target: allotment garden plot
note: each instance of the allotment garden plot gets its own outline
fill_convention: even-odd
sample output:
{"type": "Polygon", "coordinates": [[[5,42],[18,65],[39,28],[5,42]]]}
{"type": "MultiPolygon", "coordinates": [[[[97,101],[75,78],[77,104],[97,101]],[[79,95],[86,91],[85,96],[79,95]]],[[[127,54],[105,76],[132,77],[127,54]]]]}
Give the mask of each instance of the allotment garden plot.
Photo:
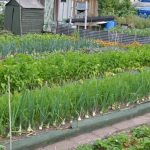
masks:
{"type": "Polygon", "coordinates": [[[61,126],[65,126],[66,123],[71,125],[72,121],[85,119],[96,116],[95,115],[117,110],[144,102],[148,102],[150,98],[150,45],[140,46],[130,46],[126,47],[126,51],[118,51],[94,52],[94,50],[101,47],[101,45],[92,40],[86,41],[78,40],[78,37],[72,37],[53,35],[26,35],[28,36],[20,37],[7,36],[0,37],[2,39],[0,43],[1,54],[0,69],[0,112],[1,116],[0,121],[0,135],[6,137],[9,133],[8,98],[7,87],[8,77],[10,77],[11,93],[12,119],[12,124],[13,134],[16,135],[26,134],[33,131],[42,130],[49,128],[56,128],[61,126]],[[93,50],[93,52],[89,52],[85,50],[87,47],[93,50]]]}

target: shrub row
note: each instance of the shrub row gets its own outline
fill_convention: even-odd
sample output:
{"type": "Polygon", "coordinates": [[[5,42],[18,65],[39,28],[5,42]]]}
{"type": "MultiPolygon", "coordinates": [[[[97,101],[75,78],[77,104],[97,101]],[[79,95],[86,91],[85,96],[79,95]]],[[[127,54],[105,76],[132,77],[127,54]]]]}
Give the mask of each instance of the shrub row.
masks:
{"type": "MultiPolygon", "coordinates": [[[[71,121],[73,119],[77,119],[79,120],[84,117],[88,118],[89,114],[94,116],[97,112],[98,113],[107,111],[113,107],[119,110],[122,104],[123,106],[128,103],[133,103],[142,98],[149,95],[150,89],[150,71],[144,71],[141,73],[125,73],[119,74],[113,77],[108,77],[101,79],[94,79],[77,82],[70,83],[65,85],[61,87],[57,86],[50,88],[46,86],[32,91],[26,90],[24,92],[20,93],[15,92],[11,97],[12,113],[12,123],[13,131],[23,132],[20,130],[24,129],[24,130],[28,128],[28,131],[32,131],[32,129],[42,129],[51,125],[56,126],[61,124],[65,125],[65,122],[71,121]]],[[[0,97],[0,112],[1,116],[0,121],[0,134],[6,134],[7,129],[9,124],[8,120],[8,95],[6,94],[0,97]]]]}
{"type": "Polygon", "coordinates": [[[150,26],[150,18],[148,18],[146,19],[136,15],[129,15],[125,17],[118,17],[116,18],[117,22],[119,25],[124,24],[128,24],[130,27],[138,29],[142,29],[149,28],[150,26]]]}
{"type": "Polygon", "coordinates": [[[70,51],[65,53],[61,52],[54,53],[36,56],[33,56],[22,54],[17,55],[13,57],[10,57],[5,60],[0,62],[0,93],[5,93],[7,90],[7,80],[9,75],[11,79],[11,88],[12,92],[15,91],[21,91],[25,89],[33,89],[36,87],[40,87],[47,83],[50,87],[54,84],[63,84],[64,82],[77,81],[75,80],[85,79],[93,77],[98,77],[106,74],[106,76],[110,72],[115,73],[124,71],[129,69],[140,68],[144,66],[150,66],[150,46],[143,46],[136,49],[132,48],[128,51],[117,51],[93,53],[88,54],[83,52],[74,52],[70,51]]]}

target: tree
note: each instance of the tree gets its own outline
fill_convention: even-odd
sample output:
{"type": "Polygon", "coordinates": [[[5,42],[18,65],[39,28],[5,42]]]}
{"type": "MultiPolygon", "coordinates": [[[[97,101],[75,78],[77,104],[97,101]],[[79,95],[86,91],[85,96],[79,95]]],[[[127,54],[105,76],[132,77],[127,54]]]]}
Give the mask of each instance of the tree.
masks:
{"type": "Polygon", "coordinates": [[[100,15],[112,15],[123,16],[133,13],[135,13],[135,10],[132,5],[130,1],[131,0],[99,0],[99,4],[100,12],[99,10],[100,15]]]}

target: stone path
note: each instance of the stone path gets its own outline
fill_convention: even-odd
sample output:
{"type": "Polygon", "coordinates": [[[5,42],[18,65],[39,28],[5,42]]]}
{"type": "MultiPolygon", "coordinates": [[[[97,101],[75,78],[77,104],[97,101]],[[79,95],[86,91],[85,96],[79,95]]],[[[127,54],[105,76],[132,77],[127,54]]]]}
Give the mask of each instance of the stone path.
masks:
{"type": "Polygon", "coordinates": [[[79,146],[80,145],[94,142],[95,141],[98,139],[102,139],[118,132],[131,129],[131,128],[139,126],[143,124],[150,124],[150,113],[145,114],[145,115],[130,119],[130,120],[123,121],[119,123],[114,124],[114,125],[103,128],[97,130],[91,131],[93,132],[83,134],[69,139],[66,139],[64,136],[64,140],[53,144],[45,147],[43,148],[39,148],[36,150],[70,150],[75,148],[79,146]]]}

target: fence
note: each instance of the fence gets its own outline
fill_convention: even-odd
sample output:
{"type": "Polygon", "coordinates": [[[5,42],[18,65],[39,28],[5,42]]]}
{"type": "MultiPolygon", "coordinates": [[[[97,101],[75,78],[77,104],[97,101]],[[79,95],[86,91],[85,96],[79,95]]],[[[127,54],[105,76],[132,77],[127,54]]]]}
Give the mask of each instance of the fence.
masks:
{"type": "Polygon", "coordinates": [[[125,34],[120,32],[113,31],[109,31],[99,30],[97,31],[80,29],[73,28],[71,25],[67,24],[62,24],[57,26],[57,30],[56,30],[58,34],[63,34],[70,35],[75,33],[78,32],[81,38],[86,38],[99,39],[105,41],[116,42],[124,44],[129,44],[134,42],[138,42],[142,44],[150,44],[150,36],[140,36],[135,33],[134,35],[125,34]]]}

